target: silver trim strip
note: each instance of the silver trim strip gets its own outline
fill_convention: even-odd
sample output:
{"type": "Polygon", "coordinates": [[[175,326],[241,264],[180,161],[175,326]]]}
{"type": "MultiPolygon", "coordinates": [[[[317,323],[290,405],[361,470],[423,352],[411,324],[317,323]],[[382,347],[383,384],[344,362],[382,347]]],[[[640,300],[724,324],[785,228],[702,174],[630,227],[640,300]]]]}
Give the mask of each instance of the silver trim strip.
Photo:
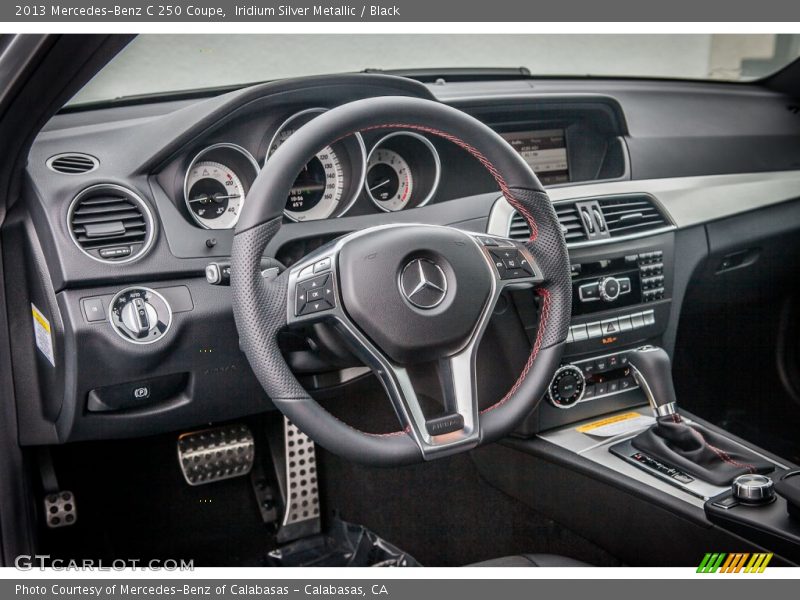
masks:
{"type": "MultiPolygon", "coordinates": [[[[677,228],[684,228],[800,198],[800,170],[775,172],[621,181],[594,183],[548,188],[548,194],[554,204],[565,201],[576,201],[602,196],[638,193],[646,193],[655,198],[671,219],[674,227],[653,230],[630,236],[577,244],[569,244],[570,248],[608,244],[666,233],[677,228]]],[[[513,209],[501,196],[491,210],[486,233],[507,236],[513,209]]]]}

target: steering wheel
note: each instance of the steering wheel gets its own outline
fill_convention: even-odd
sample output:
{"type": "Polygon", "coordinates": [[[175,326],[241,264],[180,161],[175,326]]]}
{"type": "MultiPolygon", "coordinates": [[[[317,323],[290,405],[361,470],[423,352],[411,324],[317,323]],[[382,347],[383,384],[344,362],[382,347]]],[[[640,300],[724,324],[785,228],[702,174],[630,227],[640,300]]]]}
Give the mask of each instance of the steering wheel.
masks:
{"type": "Polygon", "coordinates": [[[232,303],[241,346],[258,380],[277,408],[310,438],[333,453],[357,462],[386,466],[412,463],[465,451],[508,435],[536,407],[560,361],[570,321],[572,291],[567,249],[554,209],[538,178],[518,153],[490,128],[462,111],[433,101],[403,97],[381,97],[350,102],[322,114],[295,132],[275,153],[254,182],[236,228],[231,257],[232,303]],[[440,226],[404,224],[377,226],[349,234],[315,252],[275,277],[264,276],[261,261],[265,249],[282,225],[284,205],[297,173],[320,148],[355,132],[399,128],[443,138],[468,151],[491,174],[506,199],[526,219],[532,234],[526,243],[440,226]],[[381,381],[404,428],[390,434],[369,434],[343,423],[318,404],[297,381],[279,350],[278,333],[287,328],[300,327],[323,321],[330,324],[381,381]],[[501,293],[510,288],[533,288],[540,299],[539,326],[529,358],[515,383],[498,402],[480,411],[476,383],[476,351],[501,293]],[[427,420],[407,368],[422,361],[438,368],[448,414],[427,420]]]}

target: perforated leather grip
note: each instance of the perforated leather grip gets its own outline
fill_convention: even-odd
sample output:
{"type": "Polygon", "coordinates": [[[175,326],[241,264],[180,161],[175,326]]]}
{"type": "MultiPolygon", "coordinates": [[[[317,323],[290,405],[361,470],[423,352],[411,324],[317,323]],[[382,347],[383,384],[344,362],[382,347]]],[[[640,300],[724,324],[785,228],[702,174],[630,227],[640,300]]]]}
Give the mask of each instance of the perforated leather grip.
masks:
{"type": "Polygon", "coordinates": [[[332,451],[354,461],[379,465],[405,464],[420,461],[422,455],[412,438],[400,431],[384,435],[367,434],[342,423],[312,400],[290,371],[278,348],[277,334],[286,323],[287,274],[267,283],[261,276],[260,261],[265,248],[280,227],[285,200],[297,173],[319,148],[356,131],[397,128],[409,129],[450,140],[475,157],[490,173],[508,201],[526,218],[532,233],[528,244],[546,280],[539,291],[542,306],[539,331],[532,352],[517,382],[499,402],[485,410],[481,416],[482,442],[495,440],[509,433],[539,402],[559,361],[570,322],[571,298],[569,263],[565,242],[554,209],[536,176],[522,158],[492,129],[461,111],[432,101],[401,97],[385,97],[356,101],[324,113],[299,130],[277,150],[252,186],[233,241],[231,282],[234,312],[242,347],[258,379],[277,407],[313,440],[332,451]]]}

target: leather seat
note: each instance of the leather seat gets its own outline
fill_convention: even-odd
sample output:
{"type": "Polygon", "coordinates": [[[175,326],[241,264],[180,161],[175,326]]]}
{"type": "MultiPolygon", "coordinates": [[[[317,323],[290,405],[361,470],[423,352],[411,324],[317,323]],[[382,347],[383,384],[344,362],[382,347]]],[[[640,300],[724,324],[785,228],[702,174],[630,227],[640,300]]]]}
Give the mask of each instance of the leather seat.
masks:
{"type": "Polygon", "coordinates": [[[466,566],[475,567],[590,567],[591,565],[574,559],[562,556],[549,554],[526,554],[524,555],[515,555],[497,558],[473,564],[466,566]]]}

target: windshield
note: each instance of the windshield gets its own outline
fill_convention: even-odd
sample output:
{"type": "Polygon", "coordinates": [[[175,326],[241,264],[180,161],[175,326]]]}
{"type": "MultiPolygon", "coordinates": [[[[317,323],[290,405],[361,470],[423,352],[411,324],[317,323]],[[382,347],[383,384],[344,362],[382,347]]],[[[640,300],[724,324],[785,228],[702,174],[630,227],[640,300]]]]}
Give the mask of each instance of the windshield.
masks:
{"type": "Polygon", "coordinates": [[[761,34],[745,35],[714,34],[710,35],[469,35],[465,34],[323,35],[271,35],[144,35],[137,37],[73,98],[70,104],[102,101],[145,94],[156,94],[245,84],[298,76],[359,71],[370,68],[388,70],[507,67],[525,67],[535,76],[586,76],[701,79],[740,81],[757,79],[777,71],[800,55],[800,35],[761,34]]]}

